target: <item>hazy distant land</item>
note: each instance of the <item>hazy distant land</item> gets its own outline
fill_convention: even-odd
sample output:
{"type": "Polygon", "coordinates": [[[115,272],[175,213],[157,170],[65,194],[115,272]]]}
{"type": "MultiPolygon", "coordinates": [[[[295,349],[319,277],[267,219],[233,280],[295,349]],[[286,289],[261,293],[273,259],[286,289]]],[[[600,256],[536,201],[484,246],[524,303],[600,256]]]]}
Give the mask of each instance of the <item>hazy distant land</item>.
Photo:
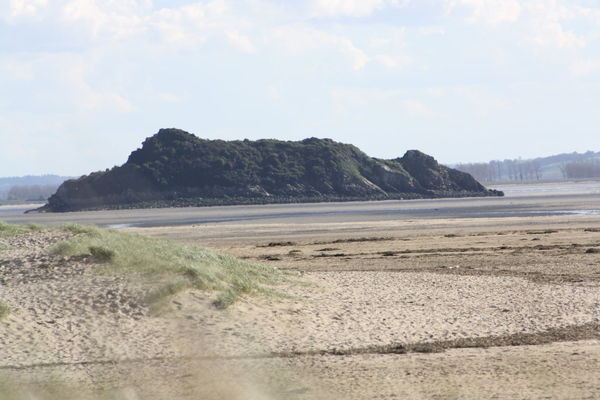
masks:
{"type": "Polygon", "coordinates": [[[600,152],[588,151],[584,153],[563,153],[549,156],[530,159],[515,159],[495,160],[487,162],[473,163],[459,163],[452,166],[475,177],[479,182],[506,182],[543,181],[600,178],[600,152]]]}
{"type": "Polygon", "coordinates": [[[42,202],[55,193],[58,187],[65,181],[72,178],[63,176],[53,175],[29,175],[20,177],[0,177],[0,204],[5,203],[14,204],[28,202],[42,202]]]}

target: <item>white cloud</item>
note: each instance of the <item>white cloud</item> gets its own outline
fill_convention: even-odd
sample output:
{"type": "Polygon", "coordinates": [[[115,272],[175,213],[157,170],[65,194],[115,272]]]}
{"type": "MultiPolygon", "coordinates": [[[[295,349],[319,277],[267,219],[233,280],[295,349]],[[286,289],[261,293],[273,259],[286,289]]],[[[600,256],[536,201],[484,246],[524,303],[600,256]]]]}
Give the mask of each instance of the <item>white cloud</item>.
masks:
{"type": "MultiPolygon", "coordinates": [[[[254,52],[255,48],[251,40],[244,31],[247,25],[243,17],[238,17],[226,0],[215,0],[207,2],[200,2],[167,8],[154,9],[152,0],[56,0],[52,5],[63,27],[76,32],[79,40],[108,41],[130,39],[154,47],[175,45],[193,47],[200,45],[212,37],[222,40],[243,52],[254,52]]],[[[47,14],[48,23],[54,18],[52,13],[47,14]]]]}
{"type": "Polygon", "coordinates": [[[48,0],[10,0],[9,11],[9,18],[14,19],[26,17],[32,17],[37,15],[39,11],[46,7],[48,4],[48,0]]]}
{"type": "Polygon", "coordinates": [[[34,71],[31,63],[23,60],[15,58],[0,61],[0,70],[3,76],[8,76],[13,81],[29,81],[34,79],[34,71]]]}
{"type": "Polygon", "coordinates": [[[242,51],[246,53],[252,53],[256,51],[255,47],[247,36],[243,35],[236,31],[230,31],[226,32],[226,36],[233,45],[242,51]]]}
{"type": "Polygon", "coordinates": [[[317,17],[349,16],[352,17],[363,17],[371,15],[376,10],[384,6],[384,0],[312,0],[311,5],[311,15],[317,17]]]}
{"type": "Polygon", "coordinates": [[[588,19],[595,24],[600,23],[600,7],[596,2],[596,5],[591,7],[586,7],[579,5],[575,5],[574,8],[575,13],[579,16],[588,19]]]}
{"type": "Polygon", "coordinates": [[[517,21],[521,14],[521,7],[518,0],[447,0],[447,6],[450,13],[456,9],[466,8],[468,11],[467,21],[471,23],[481,23],[494,26],[503,23],[509,23],[517,21]]]}
{"type": "Polygon", "coordinates": [[[196,3],[176,8],[165,8],[154,12],[145,18],[144,23],[148,31],[155,31],[166,44],[187,47],[197,47],[212,38],[224,40],[238,50],[247,53],[252,53],[257,50],[251,39],[244,31],[250,24],[242,17],[235,16],[234,11],[225,0],[215,0],[207,3],[196,3]]]}
{"type": "Polygon", "coordinates": [[[549,21],[539,20],[532,23],[532,33],[528,40],[531,43],[537,46],[544,47],[573,48],[580,48],[586,46],[586,40],[573,32],[566,31],[560,22],[556,21],[549,21]]]}
{"type": "Polygon", "coordinates": [[[135,108],[131,102],[123,96],[119,94],[103,91],[99,92],[95,92],[91,90],[88,90],[87,94],[88,103],[86,103],[87,109],[91,110],[100,109],[112,109],[121,112],[132,112],[135,108]]]}
{"type": "Polygon", "coordinates": [[[0,130],[3,132],[11,132],[11,135],[3,135],[3,146],[0,146],[0,158],[5,162],[12,164],[18,164],[22,160],[35,160],[38,154],[34,143],[29,143],[28,138],[32,135],[21,123],[0,115],[0,130]]]}
{"type": "Polygon", "coordinates": [[[149,23],[150,27],[157,32],[159,37],[167,44],[183,44],[188,43],[197,44],[206,40],[205,36],[196,35],[195,40],[191,40],[186,30],[182,21],[181,15],[178,11],[169,9],[162,9],[154,13],[149,23]]]}
{"type": "Polygon", "coordinates": [[[99,89],[93,87],[89,82],[87,76],[89,66],[83,61],[74,60],[69,66],[63,66],[57,75],[61,78],[65,84],[65,89],[70,90],[71,94],[72,105],[77,109],[85,111],[108,110],[123,112],[129,112],[134,110],[134,106],[122,95],[113,90],[99,89]]]}
{"type": "Polygon", "coordinates": [[[585,47],[586,39],[573,31],[565,28],[565,21],[573,20],[582,16],[593,16],[592,10],[583,8],[572,2],[561,0],[446,0],[446,6],[449,15],[458,14],[462,11],[466,11],[466,20],[473,24],[481,24],[493,27],[497,27],[506,23],[517,24],[513,31],[522,37],[522,42],[537,47],[550,47],[567,49],[585,47]]]}
{"type": "Polygon", "coordinates": [[[169,103],[177,103],[181,101],[182,100],[181,97],[175,94],[171,93],[164,92],[158,94],[158,97],[162,100],[169,103]]]}
{"type": "Polygon", "coordinates": [[[278,87],[274,85],[268,85],[266,90],[267,94],[268,97],[273,100],[279,100],[281,99],[281,95],[280,91],[278,87]]]}
{"type": "Polygon", "coordinates": [[[403,68],[407,66],[411,63],[411,58],[407,56],[394,56],[386,54],[382,54],[374,57],[375,60],[385,67],[391,69],[396,69],[403,68]]]}
{"type": "Polygon", "coordinates": [[[374,58],[378,61],[383,65],[388,68],[395,68],[399,67],[399,63],[392,57],[388,55],[379,55],[374,58]]]}
{"type": "Polygon", "coordinates": [[[371,58],[361,50],[354,45],[351,40],[344,38],[339,38],[335,40],[336,43],[343,51],[351,56],[353,60],[352,63],[352,68],[355,70],[361,70],[366,66],[370,59],[371,58]]]}
{"type": "Polygon", "coordinates": [[[300,54],[318,50],[332,48],[343,54],[349,59],[352,70],[361,70],[369,63],[370,57],[362,50],[355,45],[349,38],[342,36],[329,33],[300,25],[296,25],[273,29],[270,36],[279,41],[284,51],[290,53],[300,54]]]}
{"type": "Polygon", "coordinates": [[[424,117],[432,117],[436,115],[436,114],[433,110],[420,100],[412,99],[402,101],[402,104],[405,111],[409,116],[424,117]]]}
{"type": "Polygon", "coordinates": [[[367,17],[386,7],[403,7],[415,0],[311,0],[309,7],[311,17],[367,17]]]}
{"type": "Polygon", "coordinates": [[[368,42],[370,47],[373,48],[379,48],[384,47],[390,44],[392,40],[388,37],[377,37],[370,39],[368,42]]]}
{"type": "MultiPolygon", "coordinates": [[[[405,2],[386,0],[312,0],[301,2],[265,0],[179,0],[175,1],[127,0],[0,0],[0,23],[6,35],[0,62],[0,85],[12,94],[1,99],[0,111],[23,125],[23,135],[55,130],[51,121],[68,121],[65,130],[90,132],[91,137],[109,125],[162,126],[166,121],[235,136],[255,128],[248,121],[266,121],[264,134],[277,134],[285,120],[322,120],[329,111],[335,115],[329,126],[346,133],[360,125],[385,128],[405,120],[410,131],[443,131],[442,119],[481,133],[481,126],[499,127],[511,120],[537,122],[531,115],[561,114],[560,106],[554,107],[550,98],[565,99],[561,103],[585,106],[597,98],[590,79],[577,83],[576,79],[600,74],[600,57],[595,54],[600,41],[600,12],[593,1],[584,0],[451,0],[433,1],[411,0],[411,8],[405,13],[390,8],[403,6],[405,2]],[[285,100],[282,117],[274,121],[267,116],[277,100],[285,100]],[[210,110],[200,124],[189,110],[199,108],[210,110]],[[536,87],[514,90],[515,81],[533,82],[536,87]],[[579,104],[572,84],[586,101],[579,104]],[[263,102],[255,107],[242,107],[249,101],[263,102]],[[44,122],[43,127],[33,126],[32,117],[44,122]],[[540,103],[538,93],[553,93],[540,103]],[[443,5],[449,4],[450,13],[443,15],[443,5]],[[224,117],[234,112],[241,117],[233,119],[224,117]],[[463,92],[453,87],[468,87],[463,92]],[[485,87],[473,86],[485,81],[485,87]]],[[[592,111],[586,121],[587,126],[594,126],[592,111]]],[[[293,134],[303,135],[296,126],[293,134]]]]}
{"type": "Polygon", "coordinates": [[[231,8],[226,0],[214,0],[209,2],[205,5],[205,9],[208,11],[209,15],[224,15],[231,12],[231,8]]]}
{"type": "Polygon", "coordinates": [[[440,97],[444,95],[446,91],[444,88],[438,87],[432,87],[425,89],[424,92],[426,95],[434,97],[440,97]]]}
{"type": "MultiPolygon", "coordinates": [[[[29,54],[0,62],[0,71],[5,81],[1,83],[18,87],[24,83],[24,88],[32,87],[36,89],[26,94],[28,110],[39,110],[43,113],[71,113],[107,110],[119,112],[129,112],[135,109],[132,103],[127,99],[127,95],[115,85],[94,85],[94,62],[87,57],[69,53],[57,54],[29,54]]],[[[6,106],[11,109],[23,110],[23,96],[13,96],[6,99],[6,106]]]]}
{"type": "Polygon", "coordinates": [[[417,32],[418,34],[423,36],[442,35],[446,34],[446,30],[447,29],[442,26],[431,25],[429,26],[418,27],[417,32]]]}
{"type": "Polygon", "coordinates": [[[367,88],[335,88],[330,90],[330,95],[336,117],[344,117],[354,113],[358,110],[364,109],[374,103],[390,103],[396,101],[396,98],[402,94],[398,91],[367,88]]]}
{"type": "Polygon", "coordinates": [[[148,5],[146,1],[142,1],[102,2],[95,0],[70,0],[63,5],[61,12],[61,17],[63,22],[75,24],[81,24],[90,35],[92,39],[98,39],[104,36],[110,39],[120,39],[136,35],[142,33],[146,28],[145,24],[147,20],[145,13],[149,11],[148,5]]]}
{"type": "Polygon", "coordinates": [[[511,103],[493,94],[487,93],[483,89],[474,88],[454,88],[453,92],[467,101],[473,108],[476,115],[483,118],[489,117],[498,112],[510,109],[511,107],[511,103]]]}
{"type": "Polygon", "coordinates": [[[399,112],[406,117],[437,117],[441,115],[435,111],[424,101],[418,98],[412,97],[411,91],[390,89],[358,88],[335,88],[330,91],[335,118],[342,119],[350,117],[360,113],[368,112],[368,110],[378,110],[375,112],[390,112],[392,109],[395,116],[399,112]]]}
{"type": "Polygon", "coordinates": [[[600,70],[600,60],[588,59],[578,59],[573,61],[569,67],[569,71],[572,76],[579,77],[584,77],[589,75],[595,72],[600,70]]]}
{"type": "Polygon", "coordinates": [[[563,25],[564,22],[576,19],[578,12],[577,8],[557,0],[530,0],[526,7],[528,12],[531,34],[527,40],[535,46],[544,47],[571,48],[580,48],[586,46],[586,40],[572,31],[567,30],[563,25]]]}

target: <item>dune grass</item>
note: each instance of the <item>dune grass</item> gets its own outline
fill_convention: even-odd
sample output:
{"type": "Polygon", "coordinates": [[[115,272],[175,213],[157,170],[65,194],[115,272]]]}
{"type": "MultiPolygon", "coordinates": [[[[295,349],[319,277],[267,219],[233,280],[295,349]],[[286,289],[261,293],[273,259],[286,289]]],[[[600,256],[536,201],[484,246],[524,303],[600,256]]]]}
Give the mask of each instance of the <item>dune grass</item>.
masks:
{"type": "Polygon", "coordinates": [[[15,236],[21,234],[40,231],[46,228],[39,225],[34,224],[26,225],[25,226],[21,225],[8,224],[4,222],[0,221],[0,238],[7,237],[15,236]]]}
{"type": "Polygon", "coordinates": [[[9,313],[10,311],[10,309],[4,302],[0,301],[0,321],[4,319],[9,313]]]}
{"type": "Polygon", "coordinates": [[[147,302],[157,307],[171,296],[184,289],[194,288],[221,292],[214,304],[220,308],[226,308],[245,295],[275,293],[268,287],[285,280],[285,274],[272,267],[248,262],[193,245],[98,228],[78,225],[66,225],[61,229],[78,235],[58,244],[53,248],[52,253],[68,256],[80,255],[88,256],[96,262],[105,264],[101,271],[109,273],[137,274],[142,277],[158,283],[157,289],[147,295],[147,302]]]}

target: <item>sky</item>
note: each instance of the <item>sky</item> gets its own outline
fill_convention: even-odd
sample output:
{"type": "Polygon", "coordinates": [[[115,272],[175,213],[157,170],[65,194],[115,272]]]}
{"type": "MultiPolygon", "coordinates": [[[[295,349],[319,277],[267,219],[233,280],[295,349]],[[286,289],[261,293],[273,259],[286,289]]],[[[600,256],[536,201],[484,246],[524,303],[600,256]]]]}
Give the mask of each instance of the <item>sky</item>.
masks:
{"type": "Polygon", "coordinates": [[[484,161],[600,149],[600,3],[596,0],[51,0],[0,0],[0,177],[50,173],[73,176],[121,165],[143,140],[163,128],[177,127],[207,139],[267,139],[298,140],[308,137],[328,138],[356,145],[372,157],[399,158],[408,149],[418,149],[445,163],[484,161]]]}

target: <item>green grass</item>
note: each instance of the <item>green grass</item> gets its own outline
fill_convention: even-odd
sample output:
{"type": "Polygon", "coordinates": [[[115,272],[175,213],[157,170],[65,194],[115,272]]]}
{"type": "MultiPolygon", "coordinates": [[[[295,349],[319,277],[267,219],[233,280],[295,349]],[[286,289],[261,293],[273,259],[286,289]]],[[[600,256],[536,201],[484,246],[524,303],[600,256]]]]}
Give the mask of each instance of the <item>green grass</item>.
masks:
{"type": "Polygon", "coordinates": [[[26,225],[27,226],[8,224],[4,222],[0,221],[0,238],[7,237],[15,236],[21,234],[40,231],[44,229],[42,226],[34,224],[26,225]]]}
{"type": "Polygon", "coordinates": [[[105,264],[101,271],[108,273],[133,274],[153,282],[158,282],[157,289],[147,295],[147,302],[157,307],[171,296],[183,290],[191,288],[221,292],[214,303],[217,307],[226,308],[245,295],[270,294],[274,291],[269,287],[287,279],[283,273],[272,267],[248,262],[193,245],[92,227],[69,225],[61,228],[78,235],[58,244],[53,248],[52,253],[68,256],[86,255],[96,262],[105,264]]]}
{"type": "Polygon", "coordinates": [[[0,302],[0,321],[10,313],[10,309],[6,304],[1,301],[0,302]]]}

